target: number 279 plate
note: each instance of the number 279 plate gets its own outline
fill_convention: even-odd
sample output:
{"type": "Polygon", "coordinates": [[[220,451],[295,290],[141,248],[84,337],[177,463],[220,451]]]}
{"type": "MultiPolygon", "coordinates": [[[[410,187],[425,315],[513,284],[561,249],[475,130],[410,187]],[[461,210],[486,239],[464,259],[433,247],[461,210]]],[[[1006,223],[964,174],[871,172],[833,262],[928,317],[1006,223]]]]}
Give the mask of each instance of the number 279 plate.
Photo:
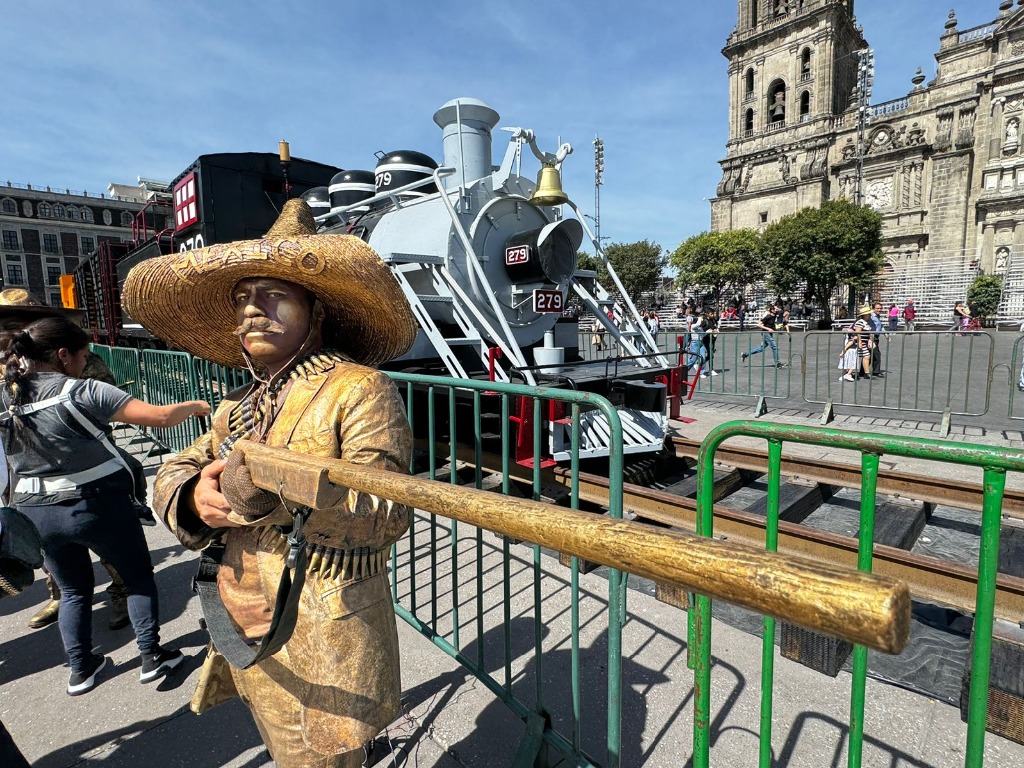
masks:
{"type": "Polygon", "coordinates": [[[533,291],[533,307],[535,312],[540,313],[561,313],[564,308],[564,298],[562,292],[558,290],[542,289],[537,289],[533,291]]]}

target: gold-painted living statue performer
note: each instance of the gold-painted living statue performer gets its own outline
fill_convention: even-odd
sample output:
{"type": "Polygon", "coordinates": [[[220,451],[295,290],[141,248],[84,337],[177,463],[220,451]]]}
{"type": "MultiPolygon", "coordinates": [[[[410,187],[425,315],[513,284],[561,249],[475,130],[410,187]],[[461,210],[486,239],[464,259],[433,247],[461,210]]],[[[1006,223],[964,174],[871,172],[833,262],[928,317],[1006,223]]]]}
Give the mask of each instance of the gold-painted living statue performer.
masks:
{"type": "Polygon", "coordinates": [[[223,365],[250,368],[256,382],[228,395],[213,415],[211,430],[162,467],[156,479],[154,509],[187,548],[206,550],[197,580],[215,649],[210,648],[191,707],[198,713],[237,694],[248,705],[270,754],[280,768],[362,765],[364,748],[399,712],[400,686],[398,641],[387,573],[389,548],[409,526],[410,509],[354,490],[341,494],[333,507],[304,515],[283,497],[256,489],[235,443],[243,439],[396,472],[407,472],[412,440],[402,401],[389,377],[370,367],[403,354],[413,343],[417,329],[409,305],[385,264],[369,246],[353,236],[316,236],[311,210],[303,201],[291,200],[263,240],[218,245],[141,262],[129,273],[122,297],[129,314],[171,345],[223,365]],[[203,593],[204,572],[213,594],[203,593]]]}

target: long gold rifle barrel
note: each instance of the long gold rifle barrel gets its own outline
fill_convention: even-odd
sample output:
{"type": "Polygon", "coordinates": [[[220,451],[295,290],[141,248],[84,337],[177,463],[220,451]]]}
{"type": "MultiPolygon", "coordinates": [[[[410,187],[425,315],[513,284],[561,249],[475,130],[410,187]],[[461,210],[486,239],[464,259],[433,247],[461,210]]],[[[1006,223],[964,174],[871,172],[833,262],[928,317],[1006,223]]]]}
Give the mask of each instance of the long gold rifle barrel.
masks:
{"type": "Polygon", "coordinates": [[[908,640],[911,596],[904,581],[867,574],[829,563],[718,540],[536,502],[360,466],[339,460],[315,457],[241,440],[235,448],[243,450],[255,485],[312,508],[336,505],[345,489],[352,489],[533,543],[646,578],[675,585],[791,622],[799,626],[892,654],[900,653],[908,640]]]}

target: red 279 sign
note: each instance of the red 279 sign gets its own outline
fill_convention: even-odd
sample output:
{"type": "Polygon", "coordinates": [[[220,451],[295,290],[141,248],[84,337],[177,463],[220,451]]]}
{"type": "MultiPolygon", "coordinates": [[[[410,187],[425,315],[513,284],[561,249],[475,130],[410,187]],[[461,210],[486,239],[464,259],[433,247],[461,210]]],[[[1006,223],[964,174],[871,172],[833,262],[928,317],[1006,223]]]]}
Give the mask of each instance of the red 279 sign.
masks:
{"type": "Polygon", "coordinates": [[[525,264],[529,262],[529,251],[530,249],[528,245],[522,245],[518,246],[508,247],[505,250],[505,265],[511,265],[525,264]]]}

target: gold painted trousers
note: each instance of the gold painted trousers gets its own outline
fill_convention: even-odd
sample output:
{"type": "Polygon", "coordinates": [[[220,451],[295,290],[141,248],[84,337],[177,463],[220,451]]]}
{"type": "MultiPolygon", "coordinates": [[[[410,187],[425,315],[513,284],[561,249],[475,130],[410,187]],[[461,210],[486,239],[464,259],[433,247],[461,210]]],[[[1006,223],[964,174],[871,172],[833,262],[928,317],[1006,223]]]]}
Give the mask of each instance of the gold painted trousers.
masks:
{"type": "Polygon", "coordinates": [[[336,755],[323,755],[310,748],[303,740],[301,706],[297,699],[275,679],[284,676],[291,678],[291,673],[273,657],[247,670],[231,669],[231,677],[240,696],[251,712],[262,739],[278,768],[360,768],[364,761],[364,750],[360,749],[336,755]]]}

